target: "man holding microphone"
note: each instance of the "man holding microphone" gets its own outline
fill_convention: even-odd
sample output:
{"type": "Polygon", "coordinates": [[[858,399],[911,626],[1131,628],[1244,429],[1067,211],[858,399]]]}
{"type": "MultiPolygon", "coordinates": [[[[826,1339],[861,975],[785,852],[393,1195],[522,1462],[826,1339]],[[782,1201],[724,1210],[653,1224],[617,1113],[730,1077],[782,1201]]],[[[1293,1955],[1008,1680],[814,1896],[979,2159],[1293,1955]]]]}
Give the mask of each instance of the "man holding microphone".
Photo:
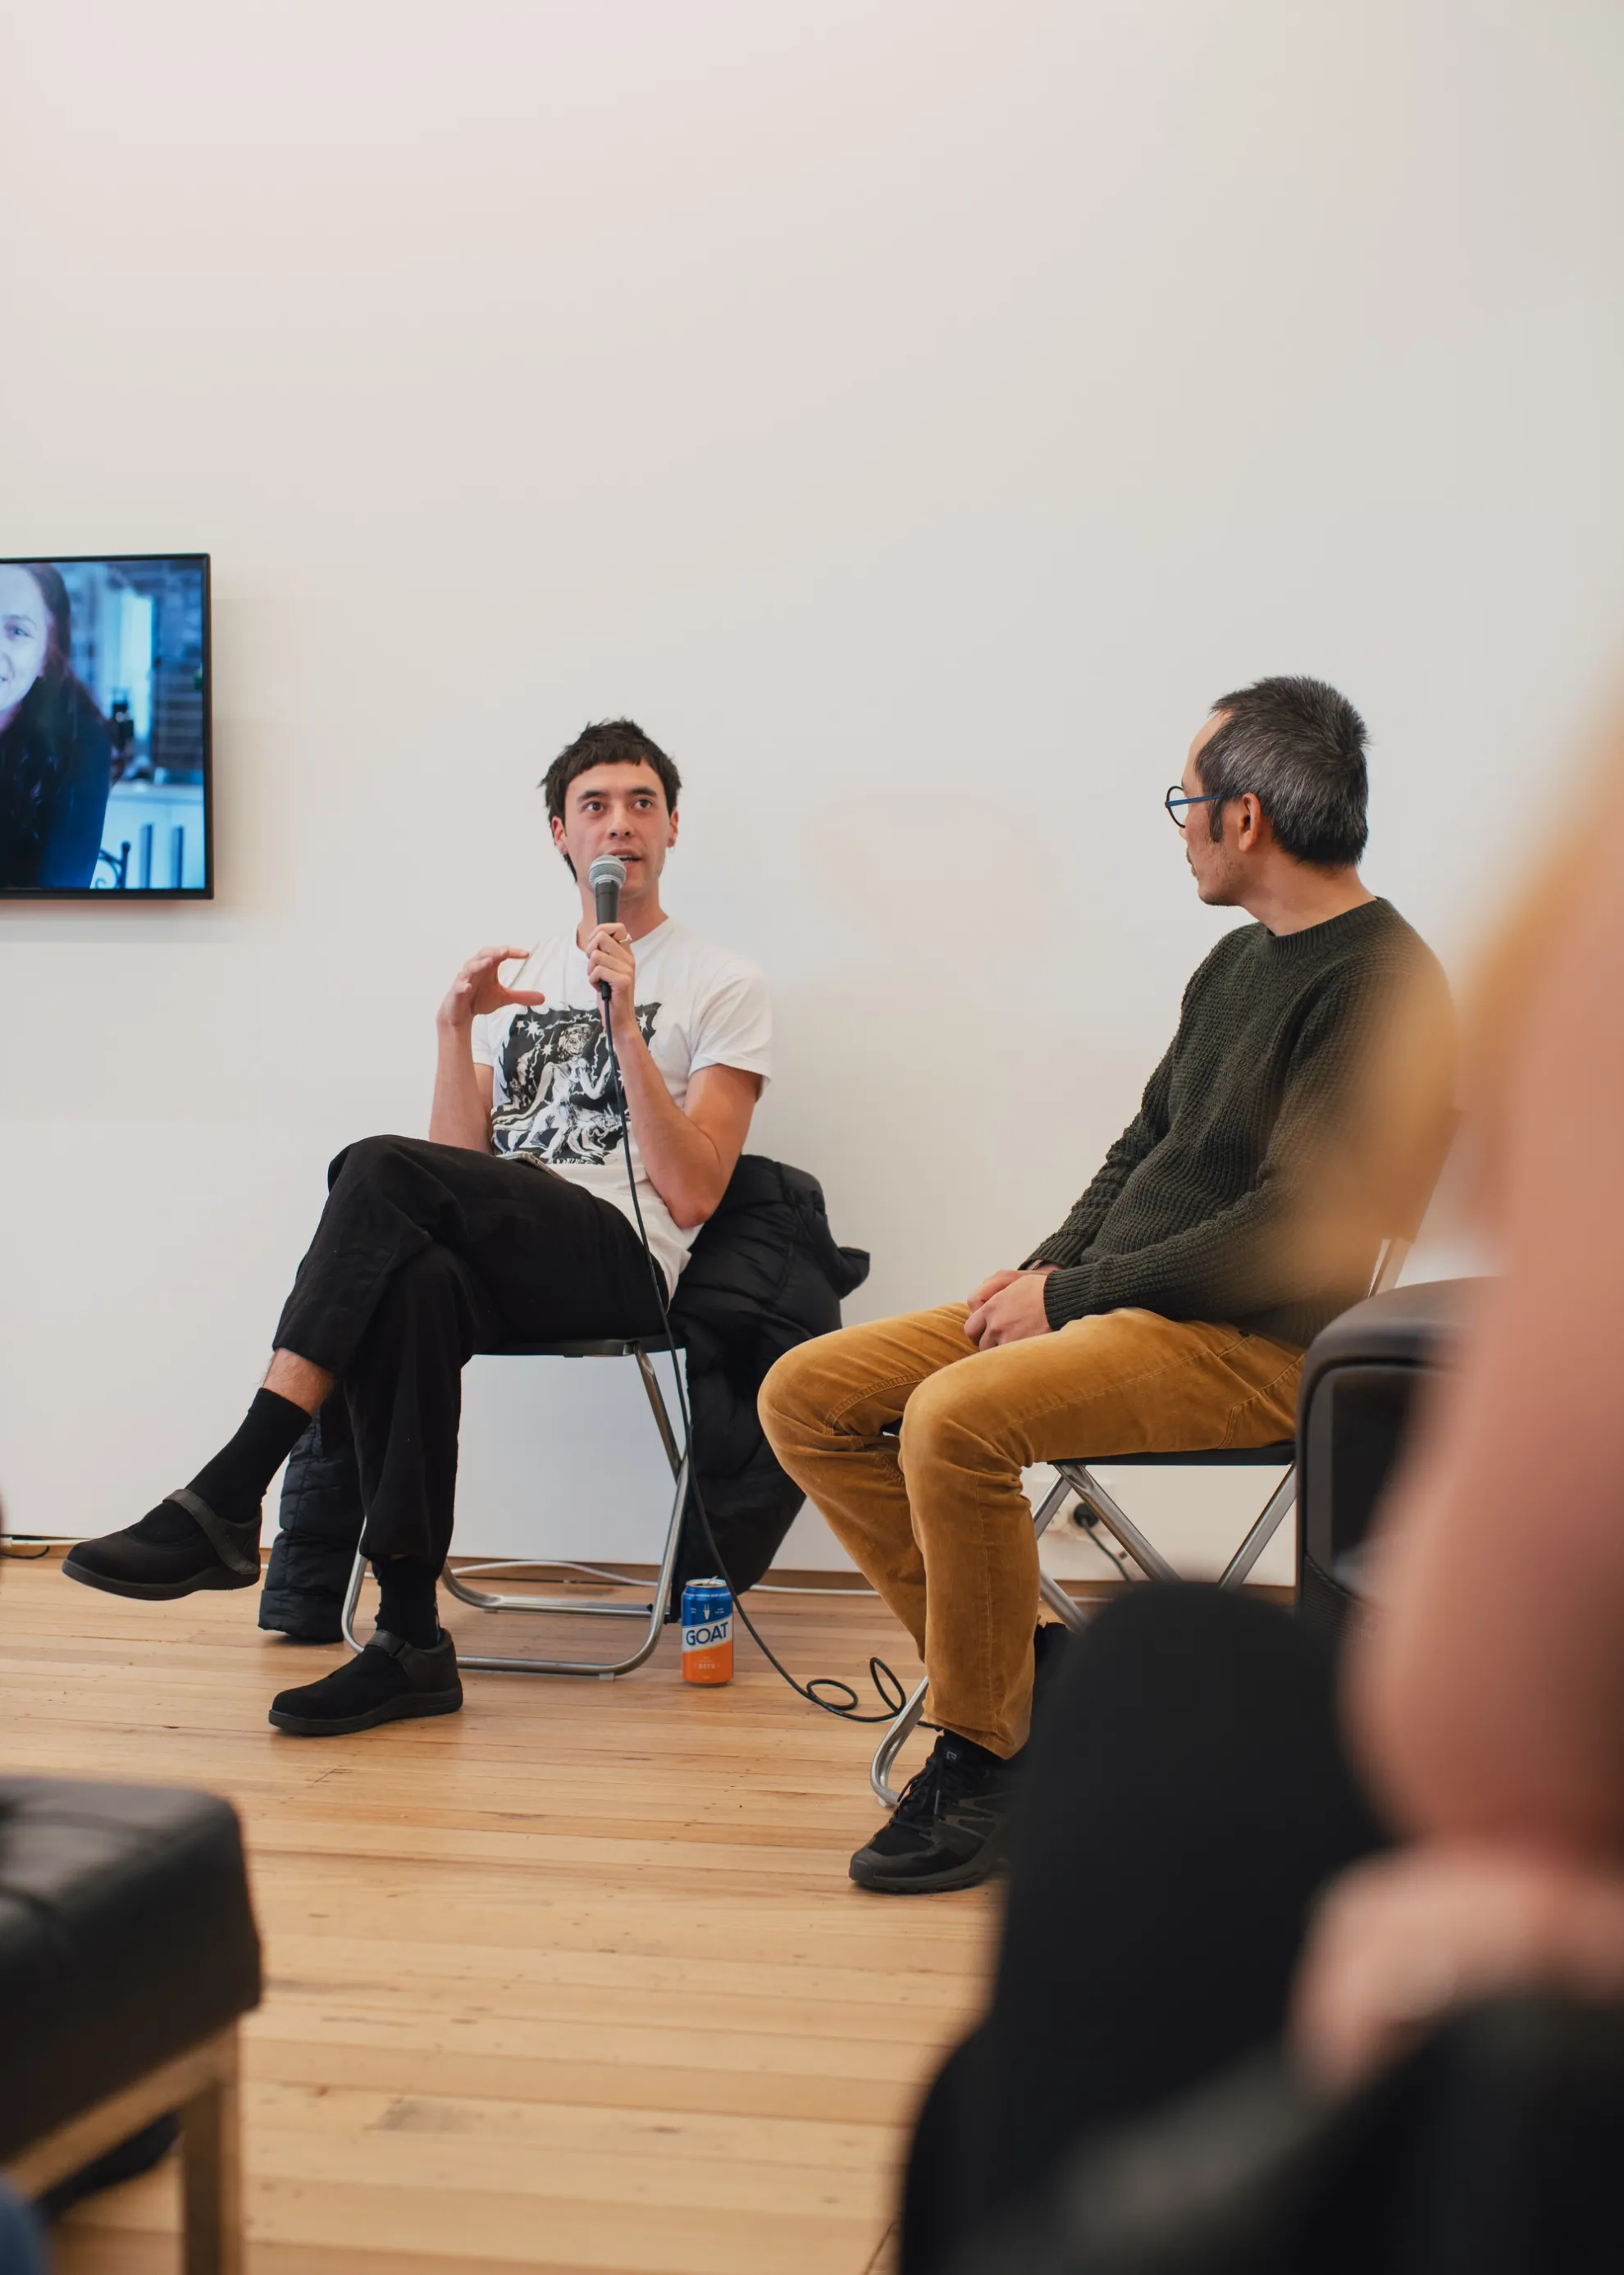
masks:
{"type": "Polygon", "coordinates": [[[363,1543],[381,1583],[378,1629],[366,1649],[321,1681],[279,1694],[269,1719],[291,1735],[344,1735],[396,1719],[455,1712],[463,1702],[454,1646],[439,1625],[434,1587],[451,1539],[462,1367],[471,1355],[513,1341],[618,1338],[659,1332],[659,1304],[637,1229],[604,1029],[605,1005],[622,1070],[631,1128],[631,1167],[652,1255],[668,1295],[730,1179],[770,1067],[770,1008],[765,979],[751,964],[679,926],[662,910],[660,879],[678,833],[676,767],[632,722],[590,725],[551,765],[544,782],[553,839],[580,888],[580,922],[533,949],[487,948],[464,965],[437,1015],[437,1066],[428,1139],[374,1137],[347,1147],[330,1166],[329,1199],[276,1329],[271,1368],[236,1435],[189,1481],[125,1530],[75,1546],[62,1568],[70,1578],[122,1596],[161,1599],[258,1583],[261,1497],[316,1410],[337,1389],[350,1410],[366,1517],[363,1543]],[[624,867],[618,921],[600,925],[586,875],[604,855],[624,867]]]}

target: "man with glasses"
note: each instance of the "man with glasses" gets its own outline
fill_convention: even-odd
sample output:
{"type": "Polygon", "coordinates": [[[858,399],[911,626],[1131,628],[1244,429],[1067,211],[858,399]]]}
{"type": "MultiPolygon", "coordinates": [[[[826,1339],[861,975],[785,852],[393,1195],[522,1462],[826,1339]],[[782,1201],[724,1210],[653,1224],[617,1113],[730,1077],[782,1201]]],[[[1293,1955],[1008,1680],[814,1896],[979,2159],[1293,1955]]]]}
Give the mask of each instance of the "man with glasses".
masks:
{"type": "Polygon", "coordinates": [[[963,1302],[842,1331],[804,1344],[779,1362],[762,1387],[760,1413],[775,1453],[915,1639],[928,1672],[938,1743],[888,1823],[851,1859],[851,1878],[878,1893],[922,1893],[974,1885],[996,1865],[1016,1762],[1028,1734],[1035,1666],[1062,1630],[1037,1628],[1039,1565],[1022,1469],[1046,1460],[1264,1445],[1292,1435],[1302,1351],[1321,1326],[1365,1292],[1380,1239],[1412,1221],[1434,1170],[1453,1090],[1447,993],[1438,964],[1416,933],[1357,874],[1367,836],[1365,728],[1348,701],[1320,681],[1280,676],[1222,697],[1190,746],[1182,781],[1166,794],[1201,900],[1255,919],[1225,934],[1187,985],[1176,1037],[1145,1087],[1139,1110],[1064,1221],[1016,1268],[994,1271],[963,1302]]]}

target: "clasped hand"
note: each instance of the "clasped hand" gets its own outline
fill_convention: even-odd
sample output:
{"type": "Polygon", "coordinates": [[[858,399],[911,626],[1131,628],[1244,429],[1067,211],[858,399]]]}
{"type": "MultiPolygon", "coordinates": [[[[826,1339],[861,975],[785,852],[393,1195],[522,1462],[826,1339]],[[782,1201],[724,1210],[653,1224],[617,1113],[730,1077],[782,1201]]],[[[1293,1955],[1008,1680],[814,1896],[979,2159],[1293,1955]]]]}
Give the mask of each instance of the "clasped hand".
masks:
{"type": "Polygon", "coordinates": [[[1052,1266],[1041,1266],[1020,1271],[1002,1270],[991,1274],[969,1296],[971,1310],[963,1329],[968,1339],[982,1350],[1052,1332],[1044,1303],[1044,1281],[1052,1266]]]}

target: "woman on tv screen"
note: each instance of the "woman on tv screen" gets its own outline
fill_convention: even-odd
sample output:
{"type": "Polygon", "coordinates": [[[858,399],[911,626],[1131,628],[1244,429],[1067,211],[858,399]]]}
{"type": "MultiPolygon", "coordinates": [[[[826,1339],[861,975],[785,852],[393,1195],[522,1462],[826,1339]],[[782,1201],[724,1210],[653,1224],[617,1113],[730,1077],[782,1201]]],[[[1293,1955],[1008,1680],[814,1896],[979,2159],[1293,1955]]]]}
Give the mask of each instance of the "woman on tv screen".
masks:
{"type": "Polygon", "coordinates": [[[94,699],[72,669],[71,603],[63,578],[49,563],[0,563],[0,887],[85,888],[93,882],[111,780],[111,737],[94,699]]]}

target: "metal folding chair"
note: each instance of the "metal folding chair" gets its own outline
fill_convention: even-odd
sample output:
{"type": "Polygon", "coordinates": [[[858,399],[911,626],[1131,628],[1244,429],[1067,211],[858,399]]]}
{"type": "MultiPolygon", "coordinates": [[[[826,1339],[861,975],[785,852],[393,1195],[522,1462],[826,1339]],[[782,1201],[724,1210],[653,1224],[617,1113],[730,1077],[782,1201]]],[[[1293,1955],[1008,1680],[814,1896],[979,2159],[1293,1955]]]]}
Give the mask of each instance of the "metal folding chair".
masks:
{"type": "MultiPolygon", "coordinates": [[[[591,1569],[553,1559],[508,1560],[468,1566],[457,1573],[448,1564],[442,1576],[449,1593],[484,1613],[522,1612],[639,1621],[644,1629],[630,1655],[609,1661],[555,1659],[529,1655],[475,1655],[458,1651],[459,1666],[472,1670],[593,1676],[606,1680],[633,1672],[654,1651],[665,1621],[690,1487],[690,1462],[686,1451],[679,1447],[651,1355],[676,1352],[682,1347],[661,1335],[643,1338],[513,1343],[502,1346],[497,1356],[561,1358],[632,1357],[636,1362],[674,1481],[674,1497],[661,1559],[651,1597],[645,1603],[599,1602],[485,1590],[469,1585],[471,1577],[546,1570],[591,1569]]],[[[342,1613],[343,1634],[353,1651],[363,1648],[354,1631],[354,1621],[367,1561],[359,1546],[342,1613]]]]}
{"type": "MultiPolygon", "coordinates": [[[[1076,1496],[1087,1527],[1106,1531],[1146,1579],[1167,1582],[1181,1576],[1093,1474],[1091,1462],[1112,1467],[1280,1467],[1286,1470],[1220,1576],[1219,1587],[1229,1590],[1242,1586],[1295,1504],[1296,1493],[1295,1442],[1288,1440],[1256,1447],[1088,1456],[1054,1462],[1055,1482],[1034,1513],[1034,1533],[1040,1539],[1070,1493],[1076,1496]]],[[[870,1766],[871,1788],[882,1806],[894,1809],[901,1796],[890,1783],[890,1768],[922,1717],[928,1682],[921,1680],[885,1733],[870,1766]]],[[[1395,1236],[1382,1243],[1368,1293],[1381,1293],[1395,1283],[1413,1243],[1395,1236]]],[[[1089,1614],[1047,1573],[1039,1574],[1042,1601],[1074,1630],[1085,1626],[1089,1614]]]]}

